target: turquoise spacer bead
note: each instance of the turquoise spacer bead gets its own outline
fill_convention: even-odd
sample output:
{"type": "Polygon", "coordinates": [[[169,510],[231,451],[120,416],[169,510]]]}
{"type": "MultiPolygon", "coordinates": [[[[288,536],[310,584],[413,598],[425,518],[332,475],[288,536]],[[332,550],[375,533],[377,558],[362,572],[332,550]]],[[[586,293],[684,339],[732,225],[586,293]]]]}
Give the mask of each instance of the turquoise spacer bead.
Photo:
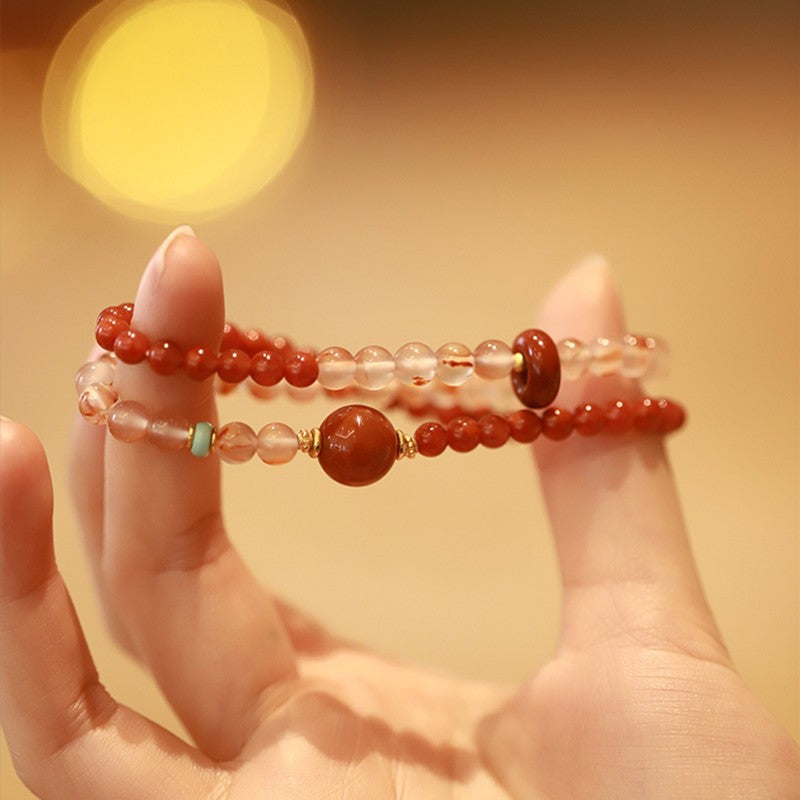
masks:
{"type": "Polygon", "coordinates": [[[197,422],[194,427],[190,444],[190,450],[193,456],[200,458],[208,456],[211,451],[214,435],[214,426],[208,422],[197,422]]]}

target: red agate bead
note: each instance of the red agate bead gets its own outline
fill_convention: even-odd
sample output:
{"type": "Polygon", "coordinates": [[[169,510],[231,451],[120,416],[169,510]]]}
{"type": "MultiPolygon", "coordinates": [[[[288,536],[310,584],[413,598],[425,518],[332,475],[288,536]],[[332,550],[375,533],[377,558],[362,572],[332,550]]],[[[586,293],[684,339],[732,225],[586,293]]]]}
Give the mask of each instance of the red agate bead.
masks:
{"type": "Polygon", "coordinates": [[[175,373],[183,363],[183,354],[180,349],[175,343],[168,341],[160,341],[150,347],[147,356],[148,361],[152,369],[157,373],[163,375],[170,375],[175,373]]]}
{"type": "Polygon", "coordinates": [[[541,419],[536,413],[528,409],[520,409],[509,414],[507,418],[510,428],[510,435],[516,441],[523,443],[529,443],[534,441],[539,435],[541,431],[541,419]]]}
{"type": "Polygon", "coordinates": [[[184,370],[189,377],[196,380],[201,380],[209,378],[216,372],[218,361],[216,351],[206,347],[196,346],[187,350],[184,356],[184,370]]]}
{"type": "Polygon", "coordinates": [[[480,442],[483,446],[491,448],[496,448],[501,446],[506,443],[510,435],[510,425],[507,419],[496,414],[491,413],[487,413],[479,417],[478,422],[480,430],[480,442]]]}
{"type": "Polygon", "coordinates": [[[558,407],[550,407],[543,412],[541,417],[542,431],[543,435],[552,440],[558,441],[567,438],[572,432],[574,427],[573,420],[573,415],[565,409],[558,407]]]}
{"type": "Polygon", "coordinates": [[[305,387],[309,386],[315,382],[318,376],[319,370],[316,357],[313,353],[302,351],[298,351],[291,354],[285,361],[285,380],[291,385],[297,387],[305,387]]]}
{"type": "Polygon", "coordinates": [[[129,328],[120,333],[114,341],[113,349],[116,356],[123,362],[129,364],[138,364],[146,358],[150,346],[147,337],[143,334],[133,329],[129,328]]]}
{"type": "Polygon", "coordinates": [[[320,425],[320,447],[318,458],[321,468],[334,480],[347,486],[361,486],[374,483],[388,472],[397,458],[398,442],[396,431],[390,422],[379,410],[363,405],[348,405],[333,411],[320,425]]]}
{"type": "Polygon", "coordinates": [[[583,436],[593,436],[602,431],[606,424],[606,418],[603,409],[592,403],[585,403],[576,409],[573,415],[573,419],[574,429],[583,436]]]}
{"type": "Polygon", "coordinates": [[[518,334],[512,346],[513,352],[522,354],[523,366],[521,370],[511,372],[511,382],[515,393],[522,403],[529,408],[542,408],[549,405],[555,399],[560,386],[561,372],[557,346],[548,334],[538,329],[530,329],[518,334]]]}
{"type": "Polygon", "coordinates": [[[238,348],[229,348],[220,353],[218,360],[217,371],[220,379],[228,383],[238,383],[244,380],[250,373],[251,365],[251,361],[250,357],[245,350],[238,348]]]}
{"type": "Polygon", "coordinates": [[[424,456],[431,457],[439,455],[446,449],[448,441],[448,436],[447,429],[440,422],[430,421],[424,423],[417,428],[414,437],[417,447],[419,453],[424,456]]]}
{"type": "Polygon", "coordinates": [[[481,431],[477,421],[470,417],[466,416],[457,416],[449,421],[447,425],[448,441],[450,448],[458,452],[468,452],[474,449],[480,443],[481,431]]]}

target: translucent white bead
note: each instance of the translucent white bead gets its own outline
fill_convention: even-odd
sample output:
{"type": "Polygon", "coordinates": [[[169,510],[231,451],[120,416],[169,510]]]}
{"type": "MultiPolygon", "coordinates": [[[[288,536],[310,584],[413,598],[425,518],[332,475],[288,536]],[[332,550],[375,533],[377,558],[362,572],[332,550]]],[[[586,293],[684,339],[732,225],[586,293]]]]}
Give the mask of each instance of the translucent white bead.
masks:
{"type": "Polygon", "coordinates": [[[257,452],[260,459],[270,465],[277,465],[287,463],[292,460],[298,449],[297,434],[288,426],[282,423],[268,423],[257,433],[257,452]]]}
{"type": "Polygon", "coordinates": [[[514,362],[512,350],[507,344],[499,340],[493,339],[481,342],[475,350],[475,373],[481,377],[494,380],[508,377],[512,370],[514,362]]]}
{"type": "Polygon", "coordinates": [[[129,443],[140,440],[146,435],[149,419],[146,409],[140,403],[133,401],[118,401],[107,411],[107,421],[109,432],[118,440],[129,443]]]}
{"type": "Polygon", "coordinates": [[[427,345],[417,342],[412,342],[404,345],[398,349],[394,356],[395,366],[395,376],[402,384],[417,386],[422,386],[429,383],[436,374],[437,366],[437,359],[435,353],[427,345]]]}
{"type": "Polygon", "coordinates": [[[623,347],[620,341],[602,337],[597,339],[590,345],[591,360],[589,367],[592,374],[599,376],[605,376],[614,374],[620,372],[622,365],[622,351],[623,347]]]}
{"type": "Polygon", "coordinates": [[[650,361],[651,353],[644,338],[631,335],[626,335],[623,340],[622,353],[622,364],[620,370],[621,375],[630,378],[641,378],[646,374],[650,361]]]}
{"type": "Polygon", "coordinates": [[[364,388],[374,390],[386,387],[393,380],[395,369],[395,362],[390,352],[381,346],[371,345],[361,349],[355,356],[356,368],[356,382],[364,388]]]}
{"type": "Polygon", "coordinates": [[[349,386],[355,378],[356,372],[356,363],[351,353],[346,349],[339,347],[329,347],[317,354],[317,362],[319,370],[318,379],[319,384],[325,389],[340,390],[349,386]]]}
{"type": "Polygon", "coordinates": [[[565,339],[558,342],[557,347],[560,363],[562,377],[567,380],[576,380],[584,376],[588,371],[591,359],[591,353],[589,347],[577,339],[565,339]]]}
{"type": "Polygon", "coordinates": [[[92,383],[102,383],[108,385],[112,384],[115,372],[115,365],[113,361],[109,359],[102,359],[95,361],[86,363],[77,372],[75,378],[75,387],[78,395],[92,383]]]}
{"type": "Polygon", "coordinates": [[[234,464],[243,463],[250,460],[256,452],[257,442],[256,434],[250,426],[242,422],[234,421],[224,425],[216,433],[214,446],[221,460],[234,464]]]}
{"type": "Polygon", "coordinates": [[[452,342],[441,346],[436,352],[437,362],[437,376],[445,384],[449,386],[459,386],[466,382],[474,373],[475,365],[474,355],[466,345],[460,343],[452,342]]]}
{"type": "Polygon", "coordinates": [[[669,369],[669,361],[670,353],[666,342],[659,338],[647,336],[644,340],[649,353],[649,359],[647,368],[644,377],[664,377],[667,373],[669,369]]]}
{"type": "Polygon", "coordinates": [[[109,386],[100,382],[89,384],[80,394],[78,405],[80,412],[85,419],[93,424],[102,424],[106,422],[108,410],[118,399],[117,393],[109,386]]]}

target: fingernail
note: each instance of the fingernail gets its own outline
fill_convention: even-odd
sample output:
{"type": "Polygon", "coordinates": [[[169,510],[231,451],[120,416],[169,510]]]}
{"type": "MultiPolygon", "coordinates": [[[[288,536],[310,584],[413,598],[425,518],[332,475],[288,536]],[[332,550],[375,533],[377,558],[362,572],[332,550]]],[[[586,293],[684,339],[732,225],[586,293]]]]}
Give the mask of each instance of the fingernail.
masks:
{"type": "Polygon", "coordinates": [[[145,271],[145,275],[149,279],[152,275],[157,281],[163,272],[165,264],[165,257],[168,250],[173,241],[180,236],[188,236],[195,237],[195,233],[191,227],[187,225],[182,225],[173,230],[164,240],[157,249],[151,258],[145,271]]]}

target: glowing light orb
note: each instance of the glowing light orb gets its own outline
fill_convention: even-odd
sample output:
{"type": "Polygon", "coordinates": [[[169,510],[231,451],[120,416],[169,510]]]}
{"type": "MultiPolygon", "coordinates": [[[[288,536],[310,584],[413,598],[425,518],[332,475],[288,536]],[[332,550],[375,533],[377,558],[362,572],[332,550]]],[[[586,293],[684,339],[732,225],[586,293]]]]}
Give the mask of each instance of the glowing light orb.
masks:
{"type": "Polygon", "coordinates": [[[88,12],[65,37],[50,66],[44,92],[42,119],[49,154],[64,171],[107,204],[127,215],[160,221],[189,217],[196,220],[212,217],[254,195],[278,173],[294,152],[307,126],[312,103],[313,80],[310,56],[300,26],[290,14],[262,0],[153,0],[121,3],[108,0],[88,12]]]}

